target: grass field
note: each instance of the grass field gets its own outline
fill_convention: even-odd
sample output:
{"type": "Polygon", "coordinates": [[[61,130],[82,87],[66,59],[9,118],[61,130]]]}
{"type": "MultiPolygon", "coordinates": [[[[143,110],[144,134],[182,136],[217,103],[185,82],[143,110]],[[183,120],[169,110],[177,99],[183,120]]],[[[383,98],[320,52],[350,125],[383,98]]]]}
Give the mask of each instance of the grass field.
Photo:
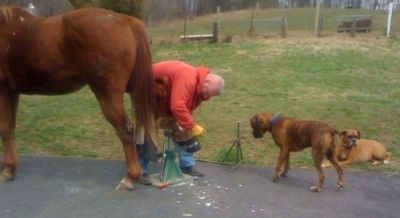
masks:
{"type": "MultiPolygon", "coordinates": [[[[268,135],[260,140],[252,139],[249,119],[256,113],[264,111],[276,112],[292,117],[324,121],[339,129],[356,128],[361,130],[363,137],[377,140],[387,145],[388,149],[394,153],[393,165],[373,168],[363,164],[363,169],[397,171],[396,157],[399,153],[397,149],[400,139],[396,132],[399,127],[399,78],[397,62],[399,61],[398,48],[398,42],[391,44],[386,40],[345,38],[338,40],[314,39],[302,40],[251,40],[234,43],[213,45],[197,44],[160,45],[155,47],[154,53],[157,60],[161,60],[173,58],[186,61],[195,65],[206,65],[211,67],[212,71],[223,76],[228,83],[224,94],[206,103],[196,114],[198,122],[203,124],[209,133],[204,139],[204,148],[200,153],[202,158],[216,161],[221,160],[236,137],[236,120],[241,122],[241,140],[246,163],[253,164],[274,165],[278,151],[268,135]]],[[[294,155],[293,164],[299,167],[310,166],[312,161],[308,150],[294,155]]]]}
{"type": "MultiPolygon", "coordinates": [[[[252,137],[249,120],[254,114],[265,111],[276,112],[284,116],[323,121],[340,130],[355,128],[361,131],[362,137],[377,140],[384,143],[393,156],[392,164],[373,167],[370,163],[355,165],[345,168],[349,170],[400,173],[398,158],[400,154],[400,65],[400,39],[384,37],[383,32],[362,33],[352,37],[345,33],[316,38],[301,31],[290,33],[288,38],[271,38],[247,37],[240,33],[232,35],[232,40],[227,43],[172,43],[167,40],[158,40],[152,46],[154,62],[171,59],[181,60],[197,66],[202,65],[210,67],[213,72],[222,75],[226,81],[226,90],[222,95],[204,103],[194,114],[196,121],[208,131],[207,135],[201,138],[202,150],[197,154],[199,159],[211,161],[221,161],[236,138],[237,122],[240,122],[240,137],[245,164],[274,166],[279,151],[269,135],[257,140],[252,137]]],[[[64,96],[22,96],[19,110],[16,137],[17,148],[19,153],[102,158],[123,158],[121,145],[109,124],[104,120],[94,96],[86,88],[76,93],[64,96]]],[[[301,167],[313,167],[309,149],[292,154],[292,168],[301,167]]],[[[126,105],[130,108],[127,95],[126,105]]],[[[169,32],[163,37],[170,38],[169,32]]],[[[228,160],[234,160],[232,154],[228,160]]],[[[160,144],[164,143],[161,136],[160,144]]]]}

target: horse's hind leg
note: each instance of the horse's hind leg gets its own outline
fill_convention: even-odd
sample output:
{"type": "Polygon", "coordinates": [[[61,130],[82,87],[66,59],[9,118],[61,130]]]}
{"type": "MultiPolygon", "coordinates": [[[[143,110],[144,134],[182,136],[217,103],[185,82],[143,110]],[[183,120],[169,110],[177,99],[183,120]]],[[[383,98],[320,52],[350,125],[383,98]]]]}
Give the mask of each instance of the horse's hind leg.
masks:
{"type": "Polygon", "coordinates": [[[19,162],[14,142],[14,135],[16,124],[16,115],[19,97],[19,94],[12,94],[5,90],[1,90],[0,95],[0,134],[3,146],[3,161],[1,164],[3,168],[1,178],[6,181],[10,181],[14,179],[16,170],[19,164],[19,162]]]}
{"type": "Polygon", "coordinates": [[[138,157],[133,134],[134,129],[132,123],[129,119],[126,111],[124,107],[123,100],[124,93],[106,93],[98,94],[102,92],[93,91],[98,99],[101,109],[104,115],[108,122],[112,125],[116,132],[119,138],[122,143],[126,161],[127,172],[126,176],[116,188],[119,191],[128,191],[134,189],[133,180],[139,180],[141,176],[141,169],[139,163],[138,157]]]}

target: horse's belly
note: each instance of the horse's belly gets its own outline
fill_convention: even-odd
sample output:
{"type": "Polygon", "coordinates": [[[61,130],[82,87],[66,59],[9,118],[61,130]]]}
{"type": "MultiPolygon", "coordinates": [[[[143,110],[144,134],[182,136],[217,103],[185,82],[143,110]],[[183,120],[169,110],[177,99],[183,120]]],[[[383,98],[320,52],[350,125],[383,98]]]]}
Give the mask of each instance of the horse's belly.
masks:
{"type": "Polygon", "coordinates": [[[52,95],[57,95],[68,94],[79,90],[85,86],[86,84],[80,77],[76,76],[75,77],[71,77],[60,79],[53,79],[55,78],[47,79],[44,78],[40,79],[35,79],[23,82],[18,85],[17,89],[20,93],[25,94],[29,94],[52,95]]]}

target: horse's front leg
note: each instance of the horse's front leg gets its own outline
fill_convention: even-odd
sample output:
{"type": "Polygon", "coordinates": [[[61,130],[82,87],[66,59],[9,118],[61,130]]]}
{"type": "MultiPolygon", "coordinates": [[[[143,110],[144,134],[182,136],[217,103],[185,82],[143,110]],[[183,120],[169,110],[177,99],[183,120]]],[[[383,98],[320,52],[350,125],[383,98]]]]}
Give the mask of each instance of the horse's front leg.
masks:
{"type": "Polygon", "coordinates": [[[134,137],[134,129],[132,124],[129,119],[123,104],[123,93],[111,94],[106,94],[99,92],[101,95],[94,91],[95,94],[100,104],[103,113],[108,122],[112,125],[116,132],[123,146],[124,153],[125,155],[127,172],[125,176],[117,187],[116,189],[119,191],[129,191],[134,188],[133,181],[140,179],[142,172],[139,164],[138,155],[136,148],[134,137]]]}
{"type": "Polygon", "coordinates": [[[3,168],[1,175],[1,180],[6,181],[6,182],[14,180],[16,171],[19,165],[19,161],[15,148],[13,140],[12,142],[5,143],[3,139],[2,138],[4,154],[3,161],[0,162],[0,167],[3,168]]]}
{"type": "Polygon", "coordinates": [[[16,113],[19,99],[19,95],[15,94],[11,94],[6,90],[1,90],[0,95],[0,133],[1,139],[3,146],[3,160],[0,164],[0,167],[3,168],[1,175],[1,179],[5,181],[12,181],[15,177],[16,169],[18,168],[19,162],[15,146],[14,139],[14,134],[16,126],[16,113]]]}

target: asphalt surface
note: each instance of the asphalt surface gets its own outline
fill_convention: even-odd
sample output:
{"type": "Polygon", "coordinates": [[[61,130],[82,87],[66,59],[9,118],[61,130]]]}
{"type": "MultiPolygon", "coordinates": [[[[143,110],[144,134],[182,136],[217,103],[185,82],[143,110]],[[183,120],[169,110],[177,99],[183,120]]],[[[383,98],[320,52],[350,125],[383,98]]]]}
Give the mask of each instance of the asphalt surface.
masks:
{"type": "MultiPolygon", "coordinates": [[[[231,172],[232,166],[203,162],[197,162],[198,168],[205,172],[206,176],[198,179],[189,185],[178,187],[169,187],[161,190],[154,186],[145,186],[137,183],[134,190],[130,192],[116,192],[115,188],[124,175],[125,162],[120,160],[104,160],[34,156],[24,156],[19,157],[21,162],[15,181],[0,184],[0,218],[37,217],[43,218],[68,217],[194,217],[227,217],[231,218],[252,217],[306,217],[381,218],[400,217],[400,175],[390,175],[378,173],[365,173],[345,172],[344,183],[344,189],[339,192],[336,187],[337,174],[333,169],[325,169],[326,177],[324,188],[320,193],[311,192],[309,188],[317,182],[317,172],[313,169],[290,169],[288,178],[282,178],[277,182],[271,182],[272,168],[241,165],[231,172]]],[[[161,164],[151,163],[150,167],[153,173],[159,173],[161,164]]]]}

